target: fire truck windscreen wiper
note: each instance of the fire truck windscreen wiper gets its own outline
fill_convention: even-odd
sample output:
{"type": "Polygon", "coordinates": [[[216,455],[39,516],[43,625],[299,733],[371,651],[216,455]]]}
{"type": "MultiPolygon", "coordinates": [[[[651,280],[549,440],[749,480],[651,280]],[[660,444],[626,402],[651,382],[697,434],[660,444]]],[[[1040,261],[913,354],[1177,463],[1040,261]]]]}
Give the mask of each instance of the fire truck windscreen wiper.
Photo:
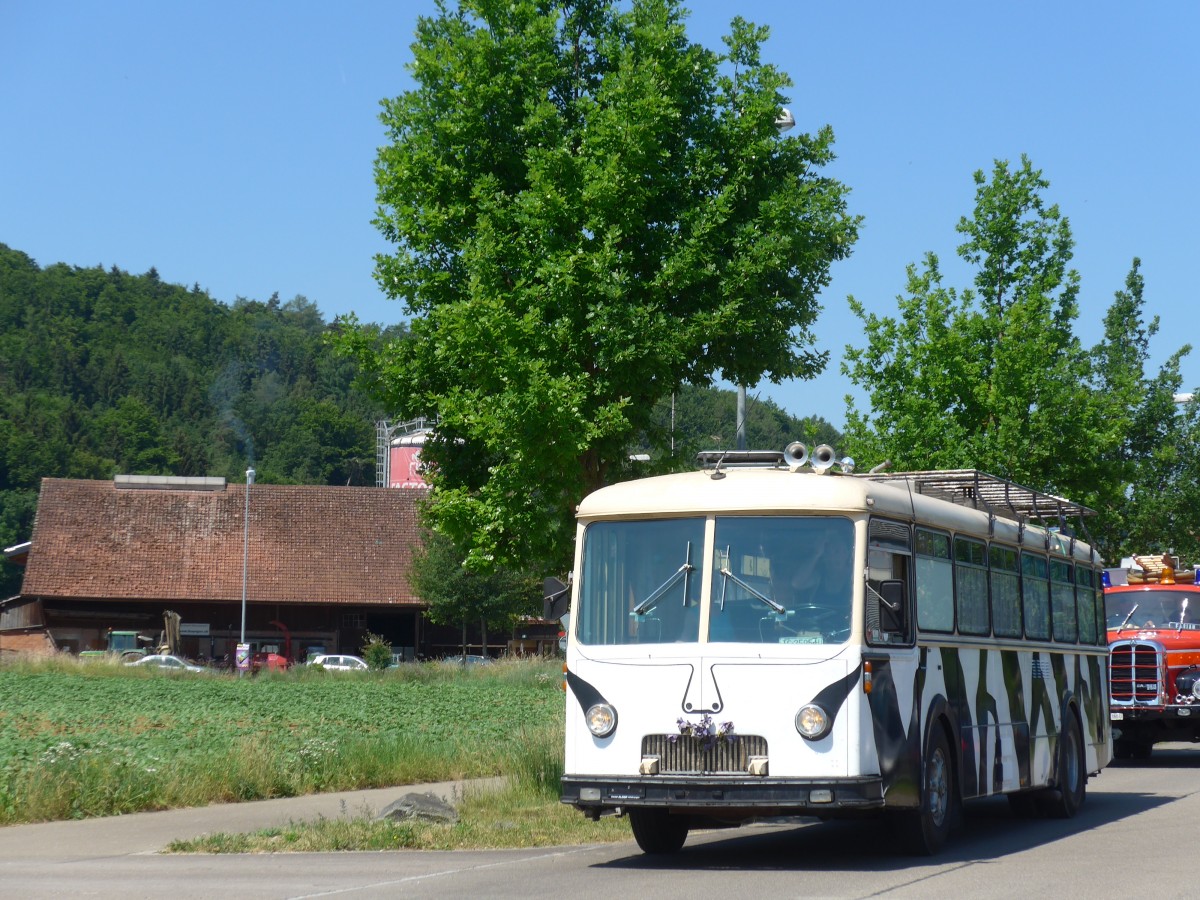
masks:
{"type": "Polygon", "coordinates": [[[632,609],[630,615],[639,616],[645,615],[657,605],[658,600],[680,580],[684,579],[683,603],[687,604],[688,590],[687,579],[695,567],[690,563],[692,545],[690,541],[686,545],[685,562],[665,581],[648,596],[632,609]]]}
{"type": "Polygon", "coordinates": [[[1126,616],[1117,630],[1119,632],[1123,631],[1138,608],[1140,604],[1135,603],[1126,616]]]}
{"type": "Polygon", "coordinates": [[[1178,627],[1177,630],[1177,635],[1181,632],[1184,626],[1188,604],[1188,600],[1186,597],[1182,600],[1181,607],[1178,627]]]}

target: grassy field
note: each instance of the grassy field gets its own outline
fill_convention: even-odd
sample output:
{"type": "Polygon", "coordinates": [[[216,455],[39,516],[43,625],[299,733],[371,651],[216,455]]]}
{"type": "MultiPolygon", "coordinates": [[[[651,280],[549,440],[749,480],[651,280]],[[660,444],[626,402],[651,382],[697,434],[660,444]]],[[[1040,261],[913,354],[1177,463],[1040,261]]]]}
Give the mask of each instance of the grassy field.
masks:
{"type": "Polygon", "coordinates": [[[509,787],[497,794],[463,797],[458,826],[402,826],[365,822],[320,822],[291,829],[287,835],[260,835],[258,849],[308,849],[304,841],[366,849],[388,846],[506,846],[622,839],[629,835],[624,823],[590,823],[556,801],[562,767],[562,717],[561,664],[555,661],[516,661],[466,669],[442,664],[417,664],[377,673],[334,673],[303,669],[242,679],[223,675],[177,675],[63,658],[54,661],[0,665],[0,824],[84,817],[362,788],[499,775],[509,776],[509,787]]]}

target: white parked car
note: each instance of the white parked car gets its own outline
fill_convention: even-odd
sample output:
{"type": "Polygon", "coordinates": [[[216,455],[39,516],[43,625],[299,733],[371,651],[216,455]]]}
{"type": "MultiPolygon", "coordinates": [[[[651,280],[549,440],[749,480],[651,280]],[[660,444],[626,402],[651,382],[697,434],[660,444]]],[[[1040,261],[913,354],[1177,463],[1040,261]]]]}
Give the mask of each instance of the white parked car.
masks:
{"type": "Polygon", "coordinates": [[[134,666],[159,668],[172,671],[203,672],[210,671],[203,667],[192,664],[174,655],[162,654],[146,655],[126,664],[134,666]]]}
{"type": "Polygon", "coordinates": [[[319,665],[328,670],[339,671],[364,671],[369,669],[368,664],[361,658],[353,655],[335,654],[326,654],[313,657],[309,662],[310,666],[319,665]]]}

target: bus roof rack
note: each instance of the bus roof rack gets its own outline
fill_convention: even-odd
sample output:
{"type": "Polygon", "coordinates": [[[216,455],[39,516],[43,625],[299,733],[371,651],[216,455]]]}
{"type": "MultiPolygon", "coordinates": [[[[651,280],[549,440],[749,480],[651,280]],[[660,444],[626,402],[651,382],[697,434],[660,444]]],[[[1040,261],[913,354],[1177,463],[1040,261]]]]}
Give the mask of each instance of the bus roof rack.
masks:
{"type": "Polygon", "coordinates": [[[779,451],[728,450],[730,451],[700,451],[696,457],[697,465],[702,469],[712,469],[742,467],[785,467],[784,453],[779,451]]]}
{"type": "Polygon", "coordinates": [[[863,473],[856,476],[883,483],[906,483],[918,493],[977,509],[981,508],[1001,516],[1006,512],[1015,517],[1030,516],[1043,518],[1049,515],[1082,517],[1096,514],[1096,511],[1073,501],[1040,491],[973,469],[903,472],[863,473]]]}

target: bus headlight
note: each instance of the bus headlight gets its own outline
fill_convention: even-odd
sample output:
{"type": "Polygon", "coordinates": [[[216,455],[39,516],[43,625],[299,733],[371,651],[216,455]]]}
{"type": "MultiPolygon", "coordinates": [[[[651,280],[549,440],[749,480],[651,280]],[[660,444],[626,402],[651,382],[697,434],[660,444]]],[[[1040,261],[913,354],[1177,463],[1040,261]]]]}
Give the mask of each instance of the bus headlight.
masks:
{"type": "Polygon", "coordinates": [[[810,703],[800,708],[795,717],[795,727],[801,736],[809,740],[819,740],[827,735],[832,723],[830,718],[822,707],[814,703],[810,703]]]}
{"type": "Polygon", "coordinates": [[[601,738],[606,737],[614,731],[617,723],[617,716],[614,708],[606,703],[599,703],[590,707],[585,714],[587,725],[592,734],[601,738]]]}

